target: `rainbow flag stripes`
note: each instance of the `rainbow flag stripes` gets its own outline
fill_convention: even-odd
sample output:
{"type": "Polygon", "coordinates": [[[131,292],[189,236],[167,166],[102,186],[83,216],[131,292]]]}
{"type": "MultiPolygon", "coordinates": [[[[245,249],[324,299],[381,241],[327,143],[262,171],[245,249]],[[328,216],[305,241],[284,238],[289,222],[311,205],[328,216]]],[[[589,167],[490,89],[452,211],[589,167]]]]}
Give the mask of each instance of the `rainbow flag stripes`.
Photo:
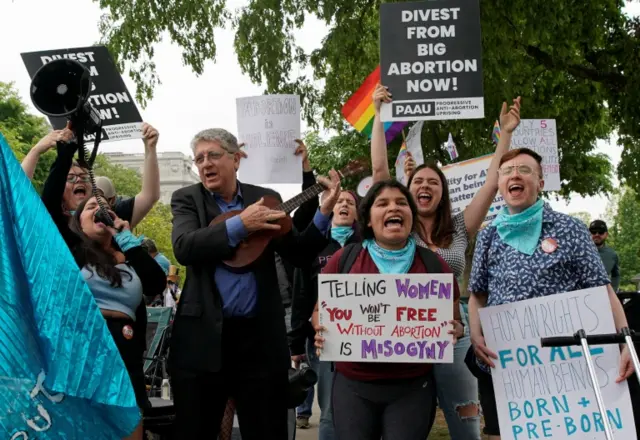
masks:
{"type": "MultiPolygon", "coordinates": [[[[365,80],[359,88],[349,99],[342,108],[342,113],[345,118],[357,131],[367,135],[370,139],[375,113],[372,96],[378,83],[380,82],[380,66],[378,66],[365,80]]],[[[388,143],[392,141],[402,130],[407,124],[407,122],[385,122],[384,125],[386,141],[388,143]]]]}
{"type": "Polygon", "coordinates": [[[498,143],[500,139],[500,132],[501,134],[500,126],[498,120],[496,120],[493,128],[492,135],[492,139],[495,144],[499,144],[498,143]]]}

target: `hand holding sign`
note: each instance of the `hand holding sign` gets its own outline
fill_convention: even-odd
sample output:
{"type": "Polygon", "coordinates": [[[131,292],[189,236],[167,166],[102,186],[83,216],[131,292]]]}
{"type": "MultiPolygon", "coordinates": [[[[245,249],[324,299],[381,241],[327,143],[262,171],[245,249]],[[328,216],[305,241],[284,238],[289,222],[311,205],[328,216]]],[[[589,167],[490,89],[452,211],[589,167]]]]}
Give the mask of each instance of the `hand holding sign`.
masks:
{"type": "Polygon", "coordinates": [[[500,130],[508,133],[512,133],[517,128],[520,123],[520,111],[521,97],[519,96],[518,98],[513,100],[514,104],[510,107],[507,113],[507,103],[503,101],[500,117],[500,130]]]}
{"type": "Polygon", "coordinates": [[[154,127],[147,123],[142,123],[142,129],[143,141],[146,149],[156,150],[157,144],[159,137],[159,133],[154,127]]]}
{"type": "Polygon", "coordinates": [[[388,91],[388,87],[383,86],[382,84],[378,84],[375,89],[372,97],[374,104],[374,110],[379,116],[382,103],[383,102],[387,103],[391,103],[392,99],[392,94],[388,91]]]}
{"type": "Polygon", "coordinates": [[[56,146],[58,142],[66,142],[70,141],[74,137],[73,133],[70,128],[70,122],[68,122],[66,127],[61,130],[54,130],[42,138],[33,148],[38,154],[43,154],[56,146]]]}
{"type": "Polygon", "coordinates": [[[495,368],[495,365],[491,359],[497,359],[497,355],[486,346],[485,339],[483,335],[474,335],[472,332],[471,340],[475,355],[481,361],[492,368],[495,368]]]}
{"type": "Polygon", "coordinates": [[[312,171],[308,156],[308,151],[306,146],[301,139],[294,139],[298,146],[294,152],[294,155],[301,156],[302,160],[303,168],[303,172],[308,172],[312,171]]]}
{"type": "Polygon", "coordinates": [[[452,344],[456,344],[458,339],[462,337],[464,334],[464,328],[460,321],[454,320],[450,320],[449,322],[452,326],[452,327],[448,332],[448,334],[453,335],[453,339],[452,344]]]}
{"type": "Polygon", "coordinates": [[[407,151],[407,153],[404,164],[404,173],[406,177],[406,182],[408,182],[408,177],[413,173],[416,168],[416,162],[410,152],[407,151]]]}
{"type": "Polygon", "coordinates": [[[619,376],[616,380],[616,383],[620,383],[630,377],[634,372],[634,366],[631,360],[630,350],[629,352],[628,346],[625,346],[622,351],[621,355],[619,372],[619,376]]]}

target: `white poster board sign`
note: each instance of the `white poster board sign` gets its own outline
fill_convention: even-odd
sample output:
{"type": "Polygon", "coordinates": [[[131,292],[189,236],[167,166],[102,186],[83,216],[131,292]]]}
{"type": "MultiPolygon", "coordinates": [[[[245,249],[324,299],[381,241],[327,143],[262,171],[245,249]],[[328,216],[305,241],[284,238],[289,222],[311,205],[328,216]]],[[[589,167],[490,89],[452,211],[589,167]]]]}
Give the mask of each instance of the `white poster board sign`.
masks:
{"type": "Polygon", "coordinates": [[[327,329],[323,334],[325,340],[320,359],[326,361],[407,363],[453,363],[453,338],[447,331],[452,327],[447,323],[453,319],[454,284],[452,274],[405,274],[393,275],[365,274],[361,275],[333,274],[319,274],[319,322],[327,329]]]}
{"type": "MultiPolygon", "coordinates": [[[[447,180],[449,187],[449,193],[452,206],[452,214],[455,215],[462,211],[469,205],[476,194],[484,184],[486,179],[488,169],[493,158],[493,154],[445,166],[441,168],[447,180]]],[[[506,205],[502,196],[498,192],[491,205],[483,223],[485,225],[492,221],[506,205]]]]}
{"type": "Polygon", "coordinates": [[[248,158],[242,160],[239,172],[239,177],[243,182],[260,185],[267,184],[302,184],[302,157],[293,155],[297,147],[295,140],[300,138],[300,99],[298,95],[265,95],[254,97],[238,98],[236,101],[237,109],[238,141],[244,143],[248,158]]]}
{"type": "MultiPolygon", "coordinates": [[[[487,346],[498,355],[492,374],[502,440],[519,440],[539,438],[595,440],[605,439],[604,429],[581,347],[540,348],[541,337],[570,336],[581,328],[588,334],[616,333],[607,291],[605,286],[532,299],[515,303],[481,309],[480,318],[487,346]]],[[[636,432],[627,383],[615,384],[619,371],[619,350],[617,345],[590,346],[608,417],[616,438],[625,439],[635,438],[636,432]]]]}
{"type": "Polygon", "coordinates": [[[544,190],[549,191],[557,191],[561,189],[556,122],[554,119],[523,119],[512,135],[511,149],[520,148],[528,148],[533,150],[542,156],[542,165],[545,182],[544,190]]]}

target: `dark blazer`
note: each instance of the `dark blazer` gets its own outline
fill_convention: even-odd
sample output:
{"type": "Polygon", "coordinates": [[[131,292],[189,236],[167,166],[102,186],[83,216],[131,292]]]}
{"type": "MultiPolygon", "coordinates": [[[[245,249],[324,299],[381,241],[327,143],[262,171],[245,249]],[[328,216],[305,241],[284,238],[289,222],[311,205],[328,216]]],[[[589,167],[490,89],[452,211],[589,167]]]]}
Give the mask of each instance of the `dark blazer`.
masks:
{"type": "MultiPolygon", "coordinates": [[[[169,365],[173,368],[204,372],[218,372],[221,368],[221,349],[223,321],[221,296],[213,280],[214,269],[221,261],[232,257],[235,251],[228,243],[228,236],[224,222],[213,227],[207,225],[221,212],[215,201],[201,183],[177,190],[172,197],[173,228],[172,235],[173,249],[176,259],[187,268],[186,277],[173,327],[169,365]]],[[[255,362],[260,371],[269,372],[290,368],[290,358],[287,344],[284,314],[275,265],[274,251],[296,266],[307,264],[328,244],[327,240],[312,223],[302,234],[294,228],[285,236],[272,241],[264,253],[248,269],[254,272],[258,286],[257,319],[261,332],[255,335],[255,351],[248,354],[250,362],[255,362]]],[[[245,208],[267,195],[274,196],[281,200],[280,195],[272,190],[239,182],[245,208]]]]}

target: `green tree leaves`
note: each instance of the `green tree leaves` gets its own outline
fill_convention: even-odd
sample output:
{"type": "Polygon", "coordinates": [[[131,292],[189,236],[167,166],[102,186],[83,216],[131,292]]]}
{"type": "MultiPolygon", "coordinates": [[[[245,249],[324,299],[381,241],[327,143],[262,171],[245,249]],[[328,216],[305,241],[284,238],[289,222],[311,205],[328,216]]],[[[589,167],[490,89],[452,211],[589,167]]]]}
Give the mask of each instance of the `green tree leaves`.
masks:
{"type": "MultiPolygon", "coordinates": [[[[7,140],[18,160],[21,161],[35,144],[52,129],[44,118],[33,115],[27,112],[27,107],[22,101],[12,83],[6,83],[0,82],[0,130],[7,140]]],[[[40,191],[49,172],[50,167],[55,157],[55,153],[50,151],[41,156],[34,174],[33,182],[36,189],[40,191]]]]}
{"type": "Polygon", "coordinates": [[[614,199],[617,203],[613,226],[609,225],[609,238],[607,243],[614,248],[618,255],[621,273],[621,286],[635,284],[630,280],[640,272],[640,206],[638,203],[638,194],[633,190],[629,188],[622,188],[618,197],[614,199]]]}
{"type": "MultiPolygon", "coordinates": [[[[633,187],[640,188],[640,86],[640,22],[623,14],[624,0],[589,0],[581,2],[579,7],[572,1],[515,0],[511,1],[483,0],[481,12],[486,119],[482,120],[425,123],[423,136],[426,155],[446,164],[446,154],[440,149],[450,131],[454,135],[462,160],[492,152],[494,147],[489,141],[491,126],[498,114],[501,102],[522,95],[524,118],[556,118],[559,129],[561,167],[564,184],[562,196],[574,191],[586,195],[609,191],[612,170],[605,156],[591,155],[598,139],[605,139],[614,129],[619,131],[619,142],[625,149],[618,172],[620,177],[633,187]]],[[[237,11],[230,11],[222,0],[151,1],[99,0],[106,13],[101,23],[101,32],[122,69],[127,66],[138,87],[138,98],[144,101],[152,96],[153,88],[158,82],[153,61],[153,47],[165,33],[183,49],[183,62],[199,74],[207,60],[215,59],[214,29],[231,23],[236,31],[234,44],[241,68],[255,83],[264,84],[266,93],[296,93],[301,95],[304,117],[311,127],[336,129],[346,140],[355,138],[347,132],[340,107],[378,63],[379,0],[327,0],[323,2],[308,0],[249,0],[248,5],[237,11]],[[305,54],[294,35],[311,15],[329,26],[320,48],[305,54]]],[[[363,149],[353,152],[361,155],[367,151],[363,149]]]]}

